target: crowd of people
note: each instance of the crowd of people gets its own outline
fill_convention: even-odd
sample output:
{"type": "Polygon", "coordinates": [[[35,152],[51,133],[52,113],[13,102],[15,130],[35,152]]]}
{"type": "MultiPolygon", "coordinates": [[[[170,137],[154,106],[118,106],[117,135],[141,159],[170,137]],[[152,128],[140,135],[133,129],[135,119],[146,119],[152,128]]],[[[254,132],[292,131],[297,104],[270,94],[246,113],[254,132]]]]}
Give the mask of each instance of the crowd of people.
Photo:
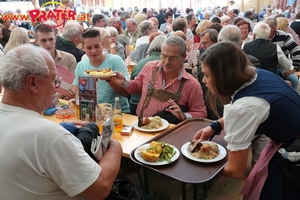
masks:
{"type": "MultiPolygon", "coordinates": [[[[0,199],[13,199],[21,196],[27,199],[86,197],[90,199],[102,199],[107,196],[119,171],[122,149],[120,144],[112,138],[108,150],[99,163],[95,163],[84,150],[79,140],[62,127],[43,118],[40,113],[51,106],[53,95],[59,98],[72,99],[80,92],[80,77],[85,76],[85,71],[111,68],[115,75],[97,80],[97,103],[114,103],[115,97],[119,97],[122,107],[122,112],[144,117],[149,117],[158,115],[174,124],[193,118],[206,118],[214,120],[209,126],[195,133],[194,140],[206,140],[225,129],[228,154],[228,163],[220,174],[236,177],[245,177],[248,153],[252,149],[252,171],[243,191],[245,199],[293,199],[300,196],[300,190],[284,189],[283,170],[280,164],[281,155],[277,151],[281,146],[294,141],[300,134],[300,129],[296,122],[300,120],[300,97],[297,91],[299,81],[294,72],[300,69],[299,25],[300,13],[288,6],[286,11],[282,12],[269,6],[263,7],[261,13],[256,13],[255,8],[251,8],[243,13],[239,12],[239,6],[231,0],[229,6],[199,9],[187,8],[184,13],[174,8],[161,8],[157,11],[151,8],[137,9],[112,9],[108,12],[96,13],[90,10],[90,20],[50,20],[42,22],[32,22],[30,27],[26,21],[13,21],[0,18],[0,91],[3,95],[0,105],[1,126],[0,143],[0,158],[7,162],[1,162],[0,167],[3,171],[0,175],[0,199]],[[63,68],[75,78],[67,84],[60,84],[69,77],[58,68],[63,68]],[[127,66],[134,61],[136,65],[130,73],[127,66]],[[66,95],[55,89],[61,86],[66,90],[66,95]],[[12,124],[17,120],[20,122],[17,127],[12,124]],[[256,168],[269,170],[263,171],[256,168]]],[[[62,5],[55,9],[66,10],[75,9],[69,0],[62,0],[62,5]]]]}

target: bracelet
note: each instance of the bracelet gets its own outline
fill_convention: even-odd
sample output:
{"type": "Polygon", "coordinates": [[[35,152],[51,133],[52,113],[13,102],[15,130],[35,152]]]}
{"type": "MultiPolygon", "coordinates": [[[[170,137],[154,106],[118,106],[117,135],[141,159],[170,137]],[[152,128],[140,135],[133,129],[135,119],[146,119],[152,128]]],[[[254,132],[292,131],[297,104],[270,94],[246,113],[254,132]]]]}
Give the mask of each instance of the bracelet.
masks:
{"type": "Polygon", "coordinates": [[[212,126],[211,127],[214,131],[214,135],[220,135],[221,131],[222,131],[222,127],[220,122],[217,120],[216,121],[212,121],[210,125],[208,126],[212,126]]]}

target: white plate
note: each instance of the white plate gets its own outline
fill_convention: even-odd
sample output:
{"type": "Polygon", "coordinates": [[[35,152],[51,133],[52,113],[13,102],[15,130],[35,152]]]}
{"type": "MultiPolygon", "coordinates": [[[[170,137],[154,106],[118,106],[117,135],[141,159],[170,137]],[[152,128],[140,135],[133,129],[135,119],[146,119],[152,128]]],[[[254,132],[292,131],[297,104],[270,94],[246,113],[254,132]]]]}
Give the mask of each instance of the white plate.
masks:
{"type": "MultiPolygon", "coordinates": [[[[219,155],[216,157],[212,159],[206,160],[208,159],[200,159],[195,157],[191,155],[188,149],[188,147],[190,143],[191,142],[189,142],[185,143],[181,148],[181,151],[183,155],[189,159],[193,160],[194,161],[206,163],[210,163],[219,161],[223,159],[227,154],[227,153],[226,149],[222,146],[218,144],[217,143],[219,150],[219,155]]],[[[202,141],[202,143],[211,143],[211,141],[202,141]]]]}
{"type": "MultiPolygon", "coordinates": [[[[162,126],[157,129],[153,129],[149,130],[150,129],[144,129],[140,127],[138,127],[138,120],[135,120],[133,123],[134,128],[140,131],[147,132],[154,132],[161,131],[167,128],[169,125],[168,121],[164,119],[160,119],[162,120],[162,126]]],[[[153,117],[149,117],[150,121],[153,117]]]]}
{"type": "Polygon", "coordinates": [[[98,78],[107,78],[117,75],[115,73],[111,75],[92,75],[85,72],[85,74],[91,77],[98,78]]]}
{"type": "Polygon", "coordinates": [[[169,164],[173,162],[178,159],[180,154],[179,150],[175,147],[171,145],[169,146],[173,147],[174,151],[176,151],[175,155],[171,158],[171,162],[170,163],[166,161],[164,161],[158,162],[160,161],[152,162],[146,161],[141,157],[140,152],[139,154],[140,149],[147,149],[149,147],[150,143],[146,144],[145,144],[137,148],[134,153],[135,158],[140,162],[148,165],[152,165],[157,166],[169,164]]]}

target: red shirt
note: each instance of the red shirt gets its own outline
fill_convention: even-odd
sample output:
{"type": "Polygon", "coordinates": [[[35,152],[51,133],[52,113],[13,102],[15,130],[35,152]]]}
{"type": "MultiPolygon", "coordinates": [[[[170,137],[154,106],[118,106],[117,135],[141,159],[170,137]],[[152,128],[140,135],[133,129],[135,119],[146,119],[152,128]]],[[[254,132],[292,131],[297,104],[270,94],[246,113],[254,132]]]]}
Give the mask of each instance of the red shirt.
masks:
{"type": "MultiPolygon", "coordinates": [[[[151,61],[146,64],[142,70],[134,80],[130,80],[130,85],[126,90],[130,93],[137,94],[141,93],[141,97],[138,105],[136,113],[140,113],[143,104],[147,93],[147,87],[151,81],[153,72],[155,68],[159,68],[156,77],[154,84],[154,88],[164,89],[170,92],[176,93],[178,89],[182,78],[186,79],[186,80],[182,89],[181,96],[178,105],[187,107],[187,113],[189,114],[194,118],[206,118],[207,116],[206,108],[204,103],[202,90],[198,80],[194,78],[191,74],[187,73],[183,67],[182,70],[177,80],[163,88],[163,78],[162,69],[159,61],[151,61]]],[[[150,97],[149,103],[143,112],[144,117],[151,117],[156,113],[166,108],[170,104],[167,102],[161,102],[154,97],[150,97]]]]}

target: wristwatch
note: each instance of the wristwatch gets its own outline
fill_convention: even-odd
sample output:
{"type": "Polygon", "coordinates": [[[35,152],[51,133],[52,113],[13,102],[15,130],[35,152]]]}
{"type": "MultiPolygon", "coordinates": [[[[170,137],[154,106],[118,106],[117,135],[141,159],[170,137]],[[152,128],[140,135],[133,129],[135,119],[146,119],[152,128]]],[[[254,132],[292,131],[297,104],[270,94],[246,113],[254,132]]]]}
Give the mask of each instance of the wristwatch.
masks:
{"type": "Polygon", "coordinates": [[[128,88],[130,83],[130,81],[128,81],[124,76],[124,81],[123,86],[126,88],[128,88]]]}
{"type": "Polygon", "coordinates": [[[111,49],[115,48],[116,46],[113,44],[111,44],[111,49]]]}

